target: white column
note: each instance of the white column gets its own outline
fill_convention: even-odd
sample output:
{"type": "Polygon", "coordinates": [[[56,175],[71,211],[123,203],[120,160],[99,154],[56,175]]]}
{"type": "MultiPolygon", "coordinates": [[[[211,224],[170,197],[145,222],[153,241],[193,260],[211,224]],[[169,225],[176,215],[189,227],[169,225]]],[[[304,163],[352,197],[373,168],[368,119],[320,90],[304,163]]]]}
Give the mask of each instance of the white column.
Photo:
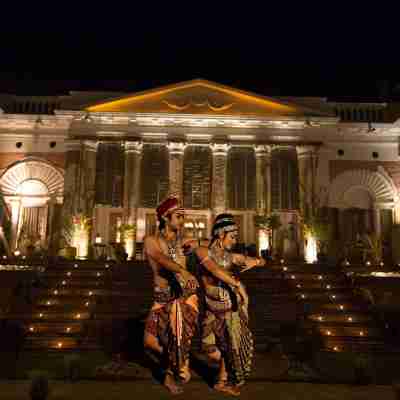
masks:
{"type": "Polygon", "coordinates": [[[266,213],[270,213],[271,209],[271,151],[270,146],[266,145],[255,145],[256,165],[256,209],[258,215],[262,215],[266,213]]]}
{"type": "Polygon", "coordinates": [[[183,162],[184,150],[186,146],[185,143],[179,142],[169,142],[167,146],[169,153],[169,193],[177,197],[183,202],[183,162]]]}
{"type": "Polygon", "coordinates": [[[130,142],[125,142],[125,165],[124,188],[124,200],[125,222],[128,224],[135,226],[135,232],[126,238],[121,238],[125,240],[125,250],[127,251],[129,259],[134,259],[136,250],[136,235],[137,213],[141,195],[141,167],[143,143],[139,141],[132,141],[130,142]]]}
{"type": "Polygon", "coordinates": [[[374,229],[375,233],[377,236],[378,238],[381,234],[381,224],[380,209],[376,207],[375,206],[373,210],[374,220],[374,229]]]}
{"type": "Polygon", "coordinates": [[[226,210],[227,202],[227,159],[228,153],[230,146],[229,144],[212,144],[211,147],[213,159],[212,176],[212,209],[214,217],[226,210]]]}
{"type": "Polygon", "coordinates": [[[8,202],[11,206],[11,251],[15,251],[17,244],[18,227],[20,215],[21,202],[20,199],[14,199],[8,202]]]}

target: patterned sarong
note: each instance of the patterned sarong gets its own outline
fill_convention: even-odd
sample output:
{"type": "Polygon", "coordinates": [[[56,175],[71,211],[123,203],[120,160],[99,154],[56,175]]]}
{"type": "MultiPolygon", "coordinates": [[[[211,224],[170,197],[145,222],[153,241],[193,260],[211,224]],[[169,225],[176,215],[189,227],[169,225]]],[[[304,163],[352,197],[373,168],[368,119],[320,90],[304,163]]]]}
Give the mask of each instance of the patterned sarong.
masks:
{"type": "Polygon", "coordinates": [[[177,297],[173,292],[171,285],[165,288],[155,287],[154,292],[154,303],[146,320],[145,328],[145,332],[156,337],[163,348],[165,353],[167,367],[175,376],[179,376],[185,366],[190,354],[191,341],[195,333],[198,321],[198,308],[197,299],[198,283],[189,287],[181,278],[179,274],[174,275],[182,290],[181,296],[177,297]]]}
{"type": "Polygon", "coordinates": [[[228,377],[228,383],[234,385],[242,385],[248,377],[251,371],[251,367],[254,349],[253,344],[253,338],[248,326],[248,299],[244,301],[226,285],[222,283],[217,286],[210,286],[205,289],[205,316],[202,322],[202,342],[203,350],[209,354],[219,350],[225,361],[228,377]]]}

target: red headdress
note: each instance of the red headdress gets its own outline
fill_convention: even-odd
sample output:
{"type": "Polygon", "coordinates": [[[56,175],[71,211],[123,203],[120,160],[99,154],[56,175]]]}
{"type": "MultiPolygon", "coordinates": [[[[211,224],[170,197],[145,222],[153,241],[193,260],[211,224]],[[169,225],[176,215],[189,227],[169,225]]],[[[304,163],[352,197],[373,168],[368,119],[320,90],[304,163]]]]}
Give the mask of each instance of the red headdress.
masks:
{"type": "Polygon", "coordinates": [[[173,197],[168,197],[168,198],[159,204],[156,210],[157,216],[160,220],[160,218],[165,216],[168,214],[178,210],[182,210],[182,208],[178,199],[179,198],[173,197]]]}

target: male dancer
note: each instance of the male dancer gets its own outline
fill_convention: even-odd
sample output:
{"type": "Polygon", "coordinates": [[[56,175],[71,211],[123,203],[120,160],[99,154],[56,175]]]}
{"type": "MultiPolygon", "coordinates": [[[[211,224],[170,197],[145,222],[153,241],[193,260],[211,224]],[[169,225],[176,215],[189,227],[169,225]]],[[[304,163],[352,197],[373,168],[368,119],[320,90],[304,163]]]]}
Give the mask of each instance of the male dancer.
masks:
{"type": "Polygon", "coordinates": [[[154,292],[154,302],[146,321],[144,340],[145,347],[152,350],[163,357],[166,363],[166,371],[164,386],[173,394],[181,393],[182,389],[177,385],[177,380],[187,383],[190,379],[189,356],[191,341],[196,329],[198,316],[198,298],[197,293],[199,285],[195,277],[187,271],[183,251],[183,242],[181,236],[184,218],[184,211],[180,206],[177,198],[171,197],[159,204],[156,211],[159,223],[159,231],[156,235],[145,238],[144,243],[144,250],[153,272],[154,292]]]}

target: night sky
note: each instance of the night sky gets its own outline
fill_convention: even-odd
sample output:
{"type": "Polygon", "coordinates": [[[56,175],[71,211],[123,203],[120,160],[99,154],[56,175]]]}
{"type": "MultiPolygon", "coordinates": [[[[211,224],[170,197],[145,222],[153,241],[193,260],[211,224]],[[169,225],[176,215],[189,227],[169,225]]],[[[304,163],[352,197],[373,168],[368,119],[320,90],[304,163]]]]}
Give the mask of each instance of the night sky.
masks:
{"type": "Polygon", "coordinates": [[[366,2],[354,5],[339,1],[319,2],[318,8],[302,2],[276,4],[264,2],[262,8],[250,2],[209,3],[196,1],[163,6],[155,2],[134,3],[129,8],[122,3],[92,3],[88,6],[66,2],[56,2],[43,8],[36,3],[27,8],[23,3],[3,6],[0,30],[0,93],[8,93],[40,95],[64,94],[71,90],[99,90],[133,92],[171,83],[197,78],[202,78],[267,95],[323,96],[335,99],[350,98],[355,100],[400,99],[400,45],[396,8],[371,7],[366,2]]]}

